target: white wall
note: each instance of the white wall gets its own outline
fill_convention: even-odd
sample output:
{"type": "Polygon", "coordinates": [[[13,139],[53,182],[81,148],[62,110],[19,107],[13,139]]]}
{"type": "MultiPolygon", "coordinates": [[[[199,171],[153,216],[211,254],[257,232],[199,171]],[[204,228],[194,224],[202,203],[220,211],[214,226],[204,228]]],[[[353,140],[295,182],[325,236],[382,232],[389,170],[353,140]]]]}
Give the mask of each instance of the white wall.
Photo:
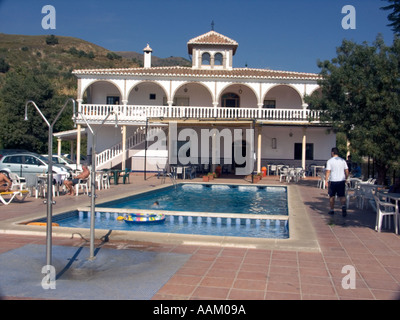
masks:
{"type": "Polygon", "coordinates": [[[89,94],[91,97],[91,102],[88,103],[97,104],[107,104],[106,96],[119,96],[120,98],[120,104],[122,104],[122,98],[120,93],[118,89],[112,83],[106,82],[97,82],[89,87],[89,94]]]}
{"type": "Polygon", "coordinates": [[[294,89],[288,86],[282,85],[277,86],[269,90],[264,99],[265,100],[276,100],[276,109],[287,109],[302,108],[302,100],[298,92],[294,89]]]}
{"type": "MultiPolygon", "coordinates": [[[[295,143],[302,143],[303,135],[303,127],[292,127],[288,128],[284,127],[262,127],[262,158],[265,159],[290,160],[294,160],[294,147],[295,143]],[[277,142],[277,148],[272,150],[272,138],[276,138],[277,142]]],[[[326,161],[330,156],[330,149],[336,145],[336,135],[332,133],[327,132],[327,128],[307,128],[306,133],[306,143],[310,143],[314,144],[314,161],[326,161]]],[[[201,141],[202,135],[201,128],[186,128],[195,130],[198,138],[198,155],[201,156],[201,141]]],[[[220,154],[222,158],[224,154],[224,139],[220,139],[220,154]]],[[[257,152],[257,129],[255,130],[254,145],[254,151],[257,152]]],[[[212,157],[212,139],[210,138],[208,143],[209,147],[209,156],[212,157]]],[[[236,128],[237,129],[241,129],[245,138],[246,131],[249,127],[236,128]]],[[[234,142],[233,128],[229,128],[232,138],[232,142],[234,142]]],[[[220,133],[225,127],[215,127],[220,133]]],[[[228,148],[227,154],[231,153],[231,143],[228,148]]],[[[178,136],[180,131],[184,128],[180,128],[178,131],[178,136]]],[[[209,132],[209,128],[202,128],[209,132]]],[[[307,160],[307,162],[311,162],[313,160],[307,160]]]]}
{"type": "MultiPolygon", "coordinates": [[[[262,158],[273,159],[294,159],[294,143],[302,143],[303,133],[302,127],[263,127],[262,132],[262,158]],[[272,149],[272,138],[276,138],[277,149],[272,149]],[[293,136],[289,136],[291,132],[293,136]]],[[[327,128],[307,128],[306,133],[306,143],[314,143],[314,160],[327,160],[330,156],[331,148],[336,146],[336,135],[332,133],[327,133],[327,128]]]]}

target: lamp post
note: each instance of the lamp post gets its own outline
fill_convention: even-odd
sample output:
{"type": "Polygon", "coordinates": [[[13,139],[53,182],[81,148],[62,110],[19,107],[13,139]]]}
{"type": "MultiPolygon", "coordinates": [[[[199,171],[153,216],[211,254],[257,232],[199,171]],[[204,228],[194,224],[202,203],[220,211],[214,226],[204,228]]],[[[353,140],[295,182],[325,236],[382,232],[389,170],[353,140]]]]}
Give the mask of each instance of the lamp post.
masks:
{"type": "Polygon", "coordinates": [[[44,202],[47,206],[47,213],[46,236],[46,263],[49,267],[52,263],[52,207],[55,202],[53,202],[52,193],[52,178],[53,180],[52,169],[53,164],[52,161],[52,155],[53,133],[53,129],[54,125],[69,102],[71,101],[73,105],[73,113],[75,116],[75,100],[71,98],[66,100],[64,105],[57,115],[51,125],[34,101],[30,100],[26,102],[25,109],[25,121],[29,120],[28,119],[27,112],[28,105],[31,104],[34,106],[49,128],[48,137],[48,158],[47,187],[47,198],[44,202]]]}
{"type": "MultiPolygon", "coordinates": [[[[90,230],[90,249],[89,260],[95,260],[94,251],[95,225],[95,197],[96,199],[95,190],[95,182],[96,160],[96,133],[100,130],[101,126],[105,123],[109,116],[113,114],[115,115],[115,127],[118,127],[118,119],[117,114],[113,112],[108,114],[103,120],[100,125],[100,128],[95,132],[85,117],[82,112],[77,112],[76,115],[81,114],[82,118],[88,127],[92,135],[92,160],[91,183],[91,191],[90,195],[91,199],[90,230]]],[[[75,122],[77,117],[74,117],[75,122]]]]}

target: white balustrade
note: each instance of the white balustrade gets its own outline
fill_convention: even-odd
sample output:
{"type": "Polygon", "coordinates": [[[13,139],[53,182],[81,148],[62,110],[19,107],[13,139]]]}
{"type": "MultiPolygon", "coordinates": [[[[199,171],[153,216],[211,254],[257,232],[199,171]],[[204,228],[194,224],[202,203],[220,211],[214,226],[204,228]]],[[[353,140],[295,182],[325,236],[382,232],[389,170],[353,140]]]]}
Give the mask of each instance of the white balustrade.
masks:
{"type": "Polygon", "coordinates": [[[285,109],[251,108],[230,108],[195,106],[164,106],[118,105],[87,104],[82,104],[81,107],[82,112],[88,121],[101,121],[109,112],[116,112],[118,115],[118,120],[122,122],[126,121],[130,122],[139,121],[144,121],[148,118],[204,119],[210,118],[225,119],[250,119],[276,121],[288,121],[292,122],[307,121],[319,121],[319,112],[306,109],[285,109]]]}

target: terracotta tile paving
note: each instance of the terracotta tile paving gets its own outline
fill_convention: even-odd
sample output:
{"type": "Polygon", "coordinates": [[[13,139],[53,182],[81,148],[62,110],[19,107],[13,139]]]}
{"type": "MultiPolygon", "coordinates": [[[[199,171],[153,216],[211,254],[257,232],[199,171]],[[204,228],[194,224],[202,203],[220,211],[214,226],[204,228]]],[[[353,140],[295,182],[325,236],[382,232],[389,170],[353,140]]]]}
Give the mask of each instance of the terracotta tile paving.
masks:
{"type": "MultiPolygon", "coordinates": [[[[301,181],[297,186],[315,230],[321,252],[291,251],[194,245],[183,245],[140,243],[125,241],[111,241],[103,245],[111,248],[127,250],[143,250],[189,254],[190,258],[153,297],[153,300],[163,299],[174,300],[223,300],[227,299],[242,300],[267,300],[282,299],[293,300],[382,299],[398,299],[400,295],[400,238],[391,231],[379,233],[374,231],[374,214],[370,209],[362,211],[351,205],[346,220],[337,214],[333,218],[327,215],[327,203],[326,190],[316,189],[316,181],[301,181]],[[342,280],[348,274],[342,272],[342,268],[347,265],[355,267],[356,289],[343,289],[342,280]]],[[[41,237],[0,234],[0,254],[29,243],[45,244],[45,239],[41,237]]],[[[53,245],[79,246],[87,243],[80,239],[54,238],[53,245]]],[[[15,210],[15,215],[24,215],[29,206],[19,207],[13,204],[8,207],[15,210]]],[[[0,209],[0,215],[6,210],[3,205],[0,209]]],[[[32,206],[36,208],[38,202],[33,200],[32,206]]],[[[280,183],[270,179],[267,183],[280,183]]]]}

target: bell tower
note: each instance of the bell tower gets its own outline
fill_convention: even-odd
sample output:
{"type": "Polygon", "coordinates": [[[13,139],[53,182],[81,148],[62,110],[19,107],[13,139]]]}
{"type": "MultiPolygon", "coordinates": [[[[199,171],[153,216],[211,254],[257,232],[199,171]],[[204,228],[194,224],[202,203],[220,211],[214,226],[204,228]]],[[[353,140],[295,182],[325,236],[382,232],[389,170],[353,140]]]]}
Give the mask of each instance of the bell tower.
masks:
{"type": "MultiPolygon", "coordinates": [[[[192,68],[195,69],[232,70],[233,62],[233,57],[236,52],[238,46],[237,42],[212,30],[188,41],[188,52],[192,57],[192,68]]],[[[214,24],[212,21],[212,29],[214,28],[214,24]]]]}

